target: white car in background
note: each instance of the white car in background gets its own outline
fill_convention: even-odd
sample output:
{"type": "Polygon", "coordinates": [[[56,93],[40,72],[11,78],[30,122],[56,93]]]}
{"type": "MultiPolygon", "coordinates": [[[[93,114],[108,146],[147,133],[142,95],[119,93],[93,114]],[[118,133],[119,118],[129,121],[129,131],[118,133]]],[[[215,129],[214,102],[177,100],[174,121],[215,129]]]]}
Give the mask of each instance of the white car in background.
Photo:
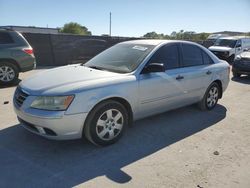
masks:
{"type": "Polygon", "coordinates": [[[222,37],[216,40],[213,46],[210,46],[209,49],[212,52],[219,58],[225,60],[229,63],[232,64],[232,63],[237,55],[241,54],[244,51],[250,48],[250,39],[249,37],[241,36],[236,36],[234,37],[222,37]]]}
{"type": "Polygon", "coordinates": [[[84,136],[93,143],[99,145],[108,145],[117,141],[121,136],[124,131],[124,128],[136,120],[173,109],[196,103],[204,110],[211,110],[216,106],[217,102],[222,96],[228,85],[229,81],[229,66],[227,62],[220,60],[207,49],[195,43],[182,41],[154,40],[137,40],[120,43],[106,50],[84,64],[64,66],[39,73],[20,83],[15,92],[13,100],[15,111],[21,124],[25,128],[34,133],[50,139],[76,139],[84,136]]]}

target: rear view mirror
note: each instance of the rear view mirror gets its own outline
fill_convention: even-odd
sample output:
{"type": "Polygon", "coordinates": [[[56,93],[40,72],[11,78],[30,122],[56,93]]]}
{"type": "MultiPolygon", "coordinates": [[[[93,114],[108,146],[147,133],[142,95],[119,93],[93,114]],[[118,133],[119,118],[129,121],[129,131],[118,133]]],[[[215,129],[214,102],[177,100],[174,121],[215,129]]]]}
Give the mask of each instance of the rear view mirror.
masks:
{"type": "Polygon", "coordinates": [[[165,72],[165,68],[163,64],[159,63],[152,63],[144,67],[143,71],[142,69],[142,74],[145,74],[155,72],[165,72]]]}

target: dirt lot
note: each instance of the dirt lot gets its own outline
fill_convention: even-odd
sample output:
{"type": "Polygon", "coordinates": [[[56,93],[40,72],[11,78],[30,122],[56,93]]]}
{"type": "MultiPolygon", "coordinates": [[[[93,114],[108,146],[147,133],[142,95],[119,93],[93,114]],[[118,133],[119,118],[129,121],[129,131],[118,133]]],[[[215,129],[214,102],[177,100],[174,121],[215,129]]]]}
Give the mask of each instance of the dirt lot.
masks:
{"type": "MultiPolygon", "coordinates": [[[[239,187],[250,188],[250,182],[250,78],[245,77],[231,82],[219,105],[211,112],[202,112],[194,106],[187,107],[172,111],[135,122],[133,128],[128,128],[124,136],[117,144],[103,148],[93,146],[86,141],[50,141],[29,133],[20,126],[12,109],[12,98],[15,87],[4,88],[0,89],[0,187],[70,187],[74,186],[85,187],[148,187],[202,187],[231,188],[239,187]]],[[[21,75],[21,79],[43,70],[35,70],[21,75]]]]}

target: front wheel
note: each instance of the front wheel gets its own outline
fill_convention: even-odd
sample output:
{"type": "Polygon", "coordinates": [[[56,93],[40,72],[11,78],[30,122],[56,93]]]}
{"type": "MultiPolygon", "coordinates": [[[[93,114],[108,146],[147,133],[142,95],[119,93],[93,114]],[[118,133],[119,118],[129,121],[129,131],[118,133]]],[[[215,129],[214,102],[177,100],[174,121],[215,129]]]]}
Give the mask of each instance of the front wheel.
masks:
{"type": "Polygon", "coordinates": [[[86,138],[91,142],[97,145],[105,146],[108,145],[112,144],[119,140],[123,133],[124,129],[128,124],[128,114],[126,108],[120,103],[116,101],[112,100],[108,100],[97,105],[90,113],[86,121],[84,129],[84,133],[86,138]]]}
{"type": "Polygon", "coordinates": [[[203,95],[203,99],[199,102],[199,106],[201,109],[202,110],[212,110],[216,105],[218,101],[219,97],[221,91],[219,85],[215,82],[211,84],[208,88],[204,96],[203,95]]]}

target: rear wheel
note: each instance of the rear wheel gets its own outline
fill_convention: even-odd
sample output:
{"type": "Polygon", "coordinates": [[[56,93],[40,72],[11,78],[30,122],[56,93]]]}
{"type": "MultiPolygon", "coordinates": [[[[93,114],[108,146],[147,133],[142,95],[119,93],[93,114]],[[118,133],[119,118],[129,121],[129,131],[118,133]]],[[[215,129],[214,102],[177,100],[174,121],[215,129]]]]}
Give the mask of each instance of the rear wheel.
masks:
{"type": "Polygon", "coordinates": [[[19,75],[19,73],[18,69],[14,64],[6,62],[1,62],[0,65],[0,83],[3,85],[7,85],[16,83],[19,75]]]}
{"type": "Polygon", "coordinates": [[[96,106],[90,113],[86,121],[84,129],[84,133],[86,138],[91,142],[97,145],[99,145],[103,146],[112,144],[119,140],[123,133],[124,129],[128,124],[128,114],[126,108],[121,104],[120,103],[113,100],[108,100],[96,106]]]}
{"type": "Polygon", "coordinates": [[[203,99],[199,102],[199,107],[203,110],[212,110],[216,105],[218,101],[220,94],[221,90],[219,86],[216,82],[213,82],[208,88],[204,96],[203,95],[203,99]]]}

